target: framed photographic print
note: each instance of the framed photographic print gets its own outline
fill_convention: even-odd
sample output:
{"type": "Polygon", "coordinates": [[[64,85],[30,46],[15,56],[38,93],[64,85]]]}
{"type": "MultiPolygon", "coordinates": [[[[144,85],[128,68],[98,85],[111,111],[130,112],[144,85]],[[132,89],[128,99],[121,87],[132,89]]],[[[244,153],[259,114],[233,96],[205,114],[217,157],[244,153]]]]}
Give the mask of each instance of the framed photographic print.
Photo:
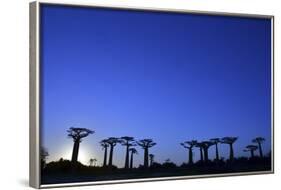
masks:
{"type": "Polygon", "coordinates": [[[148,181],[273,173],[273,21],[273,16],[161,9],[155,8],[125,7],[53,3],[37,1],[30,4],[30,185],[36,188],[148,181]]]}

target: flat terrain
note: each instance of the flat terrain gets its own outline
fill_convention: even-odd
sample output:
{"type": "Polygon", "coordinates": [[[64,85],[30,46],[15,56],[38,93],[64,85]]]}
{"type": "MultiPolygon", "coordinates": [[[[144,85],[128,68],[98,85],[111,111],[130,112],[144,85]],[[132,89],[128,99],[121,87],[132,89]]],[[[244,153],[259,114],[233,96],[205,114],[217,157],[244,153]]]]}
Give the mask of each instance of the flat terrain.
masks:
{"type": "Polygon", "coordinates": [[[136,179],[145,178],[171,177],[176,176],[188,176],[210,174],[221,174],[260,171],[271,171],[271,163],[267,160],[262,161],[254,162],[255,163],[243,162],[238,162],[231,164],[227,164],[223,163],[220,165],[212,163],[207,165],[201,164],[187,165],[179,167],[177,166],[169,168],[149,168],[145,169],[141,168],[127,169],[129,170],[115,168],[111,169],[110,168],[94,167],[89,167],[85,166],[74,170],[66,167],[62,169],[50,170],[43,170],[42,175],[42,184],[57,184],[61,183],[84,182],[102,181],[111,180],[136,179]]]}

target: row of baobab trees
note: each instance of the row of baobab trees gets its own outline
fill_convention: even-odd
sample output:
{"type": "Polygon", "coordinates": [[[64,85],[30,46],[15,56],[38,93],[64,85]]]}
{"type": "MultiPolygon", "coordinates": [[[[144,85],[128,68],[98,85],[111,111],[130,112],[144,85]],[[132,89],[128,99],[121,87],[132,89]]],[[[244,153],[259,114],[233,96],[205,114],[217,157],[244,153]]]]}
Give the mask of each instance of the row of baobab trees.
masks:
{"type": "MultiPolygon", "coordinates": [[[[134,154],[137,154],[137,150],[133,147],[140,146],[144,151],[144,158],[143,167],[146,168],[153,163],[154,154],[149,154],[149,149],[157,144],[151,139],[145,139],[137,140],[133,137],[128,136],[124,136],[119,138],[111,137],[101,140],[100,143],[104,151],[103,167],[113,167],[113,157],[114,149],[117,144],[120,144],[124,146],[126,150],[125,153],[125,161],[124,168],[126,169],[133,168],[133,160],[134,154]],[[108,148],[109,150],[109,159],[108,156],[108,148]]],[[[194,147],[199,148],[200,152],[200,162],[209,162],[208,152],[211,146],[215,146],[216,156],[215,160],[217,161],[220,159],[219,152],[219,144],[229,144],[229,161],[233,161],[234,155],[233,144],[237,141],[238,137],[226,137],[222,138],[213,138],[208,141],[204,141],[200,142],[196,140],[186,141],[179,144],[188,150],[188,164],[193,164],[193,151],[194,147]]],[[[83,139],[89,135],[94,133],[94,131],[89,129],[83,128],[76,128],[72,127],[67,131],[68,137],[72,138],[74,142],[71,163],[76,163],[78,159],[78,155],[80,143],[83,139]]],[[[254,157],[254,153],[258,148],[259,150],[260,157],[263,157],[262,144],[265,140],[265,139],[261,137],[256,138],[251,141],[257,145],[250,145],[246,146],[245,152],[250,152],[252,157],[254,157]]],[[[96,162],[96,159],[90,159],[90,162],[96,162]]]]}
{"type": "MultiPolygon", "coordinates": [[[[209,154],[209,149],[211,146],[215,146],[215,161],[219,161],[220,160],[219,151],[219,144],[228,144],[229,146],[229,162],[233,161],[234,157],[234,152],[233,145],[238,139],[238,137],[225,137],[221,138],[213,138],[208,141],[204,141],[200,142],[196,140],[186,141],[179,144],[182,146],[186,149],[188,150],[188,164],[193,164],[193,148],[195,147],[199,148],[200,152],[200,161],[203,162],[207,162],[209,161],[208,152],[209,154]]],[[[255,144],[247,145],[243,151],[246,152],[250,152],[251,154],[251,159],[255,156],[254,152],[258,149],[259,149],[259,155],[261,158],[263,157],[262,144],[265,140],[263,137],[257,137],[252,140],[253,141],[251,142],[255,144]]]]}
{"type": "MultiPolygon", "coordinates": [[[[147,168],[149,164],[149,157],[151,161],[154,157],[153,154],[149,154],[149,148],[150,148],[156,145],[156,143],[151,139],[147,139],[135,140],[134,137],[126,136],[123,137],[119,138],[114,137],[110,137],[106,139],[101,140],[100,143],[104,151],[104,157],[103,166],[106,167],[112,167],[113,165],[113,155],[115,146],[118,144],[125,146],[126,150],[125,160],[125,164],[124,168],[126,169],[134,167],[133,166],[133,157],[137,152],[137,150],[133,147],[139,145],[144,151],[144,167],[147,168]],[[107,158],[108,154],[108,148],[109,150],[109,158],[107,158]]],[[[73,150],[72,155],[72,160],[71,158],[72,163],[76,163],[78,159],[78,155],[80,143],[81,142],[83,138],[87,137],[89,135],[94,133],[94,131],[84,128],[76,128],[72,127],[67,131],[68,133],[68,137],[72,138],[74,142],[73,150]]],[[[96,161],[96,159],[90,159],[91,163],[96,161]]]]}

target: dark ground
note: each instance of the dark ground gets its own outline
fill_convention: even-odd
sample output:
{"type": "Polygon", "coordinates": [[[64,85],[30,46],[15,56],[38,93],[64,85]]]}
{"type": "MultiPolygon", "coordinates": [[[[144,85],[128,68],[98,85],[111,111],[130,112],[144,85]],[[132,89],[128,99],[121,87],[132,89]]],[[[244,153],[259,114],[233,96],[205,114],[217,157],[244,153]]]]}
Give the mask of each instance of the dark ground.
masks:
{"type": "Polygon", "coordinates": [[[57,184],[62,183],[85,182],[103,181],[110,180],[135,179],[146,178],[166,177],[183,176],[187,176],[209,174],[222,174],[242,172],[265,171],[271,171],[271,159],[269,158],[260,159],[260,158],[249,159],[245,158],[239,158],[230,163],[231,162],[219,161],[220,162],[211,161],[208,163],[202,163],[198,162],[191,165],[185,164],[178,166],[172,163],[167,163],[161,164],[155,163],[149,168],[145,169],[142,167],[131,169],[121,169],[114,167],[111,168],[107,167],[106,168],[100,167],[93,167],[85,166],[79,163],[75,166],[71,165],[70,161],[66,160],[61,160],[57,162],[52,162],[48,164],[42,171],[41,182],[43,184],[57,184]]]}

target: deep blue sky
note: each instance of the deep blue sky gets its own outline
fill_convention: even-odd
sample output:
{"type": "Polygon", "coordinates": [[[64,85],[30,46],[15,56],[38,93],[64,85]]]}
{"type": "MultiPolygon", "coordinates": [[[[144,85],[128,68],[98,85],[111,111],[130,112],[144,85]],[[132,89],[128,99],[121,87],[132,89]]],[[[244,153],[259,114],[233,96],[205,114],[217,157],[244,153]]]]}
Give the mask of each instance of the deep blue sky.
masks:
{"type": "MultiPolygon", "coordinates": [[[[63,157],[70,160],[72,149],[72,140],[67,138],[66,130],[71,126],[89,128],[97,132],[86,138],[81,144],[79,160],[85,163],[91,158],[97,158],[100,165],[103,159],[103,152],[98,142],[104,138],[112,136],[133,136],[137,139],[151,138],[158,144],[150,150],[155,156],[155,161],[162,162],[168,158],[178,164],[187,160],[187,152],[178,144],[183,141],[195,139],[200,141],[215,137],[238,136],[238,141],[234,144],[235,156],[248,155],[242,150],[256,136],[265,136],[264,150],[265,154],[270,150],[271,118],[270,96],[271,88],[271,19],[262,19],[184,14],[134,11],[70,7],[43,5],[41,12],[41,31],[42,121],[42,143],[48,150],[50,155],[48,162],[63,157]]],[[[125,148],[118,144],[114,157],[114,164],[120,166],[124,165],[125,148]]],[[[220,145],[222,157],[228,158],[228,145],[220,145]]],[[[135,157],[135,166],[142,163],[143,151],[139,148],[139,155],[135,157]]],[[[199,158],[199,151],[194,149],[195,160],[199,158]]],[[[210,148],[210,157],[214,158],[214,148],[210,148]]]]}

